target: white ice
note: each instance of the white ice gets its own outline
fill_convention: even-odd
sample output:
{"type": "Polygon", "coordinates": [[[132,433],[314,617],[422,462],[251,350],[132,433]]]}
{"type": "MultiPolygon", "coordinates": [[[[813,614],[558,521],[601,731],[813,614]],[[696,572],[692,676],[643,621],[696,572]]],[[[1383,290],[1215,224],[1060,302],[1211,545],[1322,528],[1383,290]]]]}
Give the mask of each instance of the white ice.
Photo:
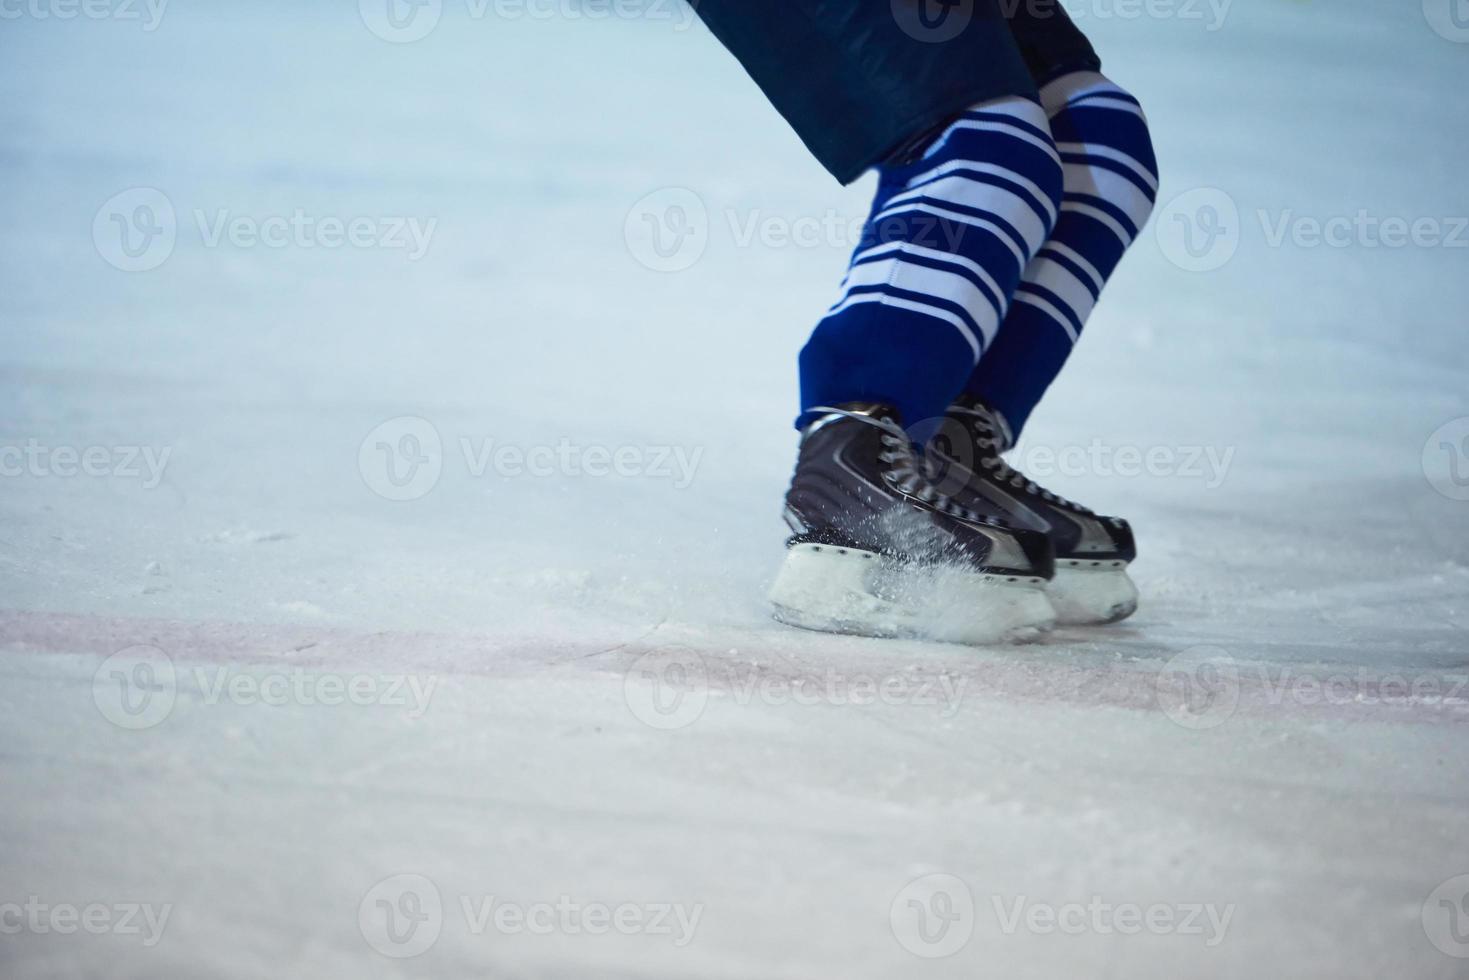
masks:
{"type": "Polygon", "coordinates": [[[1020,450],[1047,483],[1139,528],[1141,609],[1132,621],[1016,647],[973,648],[804,634],[770,622],[763,597],[781,553],[780,498],[793,456],[794,357],[835,287],[872,185],[834,185],[684,7],[649,2],[597,20],[576,4],[445,2],[435,30],[410,44],[375,37],[354,3],[28,3],[0,21],[0,464],[0,972],[9,977],[1463,977],[1468,969],[1469,857],[1469,370],[1463,44],[1447,2],[1083,4],[1110,74],[1147,104],[1164,174],[1161,203],[1020,450]],[[161,194],[173,211],[173,251],[128,258],[111,215],[144,221],[161,194]],[[368,218],[366,248],[267,221],[368,218]],[[645,212],[696,233],[666,264],[650,247],[645,212]],[[1213,215],[1217,235],[1197,272],[1180,236],[1213,215]],[[1384,218],[1419,224],[1415,244],[1379,246],[1384,218]],[[430,460],[392,484],[382,445],[430,460]],[[1311,223],[1335,219],[1336,244],[1313,243],[1311,223]]]}

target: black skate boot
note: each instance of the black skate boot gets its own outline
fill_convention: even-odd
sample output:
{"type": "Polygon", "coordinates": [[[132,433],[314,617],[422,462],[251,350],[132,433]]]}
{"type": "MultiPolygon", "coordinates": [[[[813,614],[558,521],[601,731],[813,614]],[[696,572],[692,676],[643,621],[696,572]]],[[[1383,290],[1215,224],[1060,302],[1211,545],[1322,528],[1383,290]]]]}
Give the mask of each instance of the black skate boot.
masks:
{"type": "Polygon", "coordinates": [[[1009,436],[998,417],[979,399],[964,395],[950,407],[942,430],[930,441],[927,451],[935,468],[935,481],[966,508],[1048,534],[1055,551],[1055,575],[1046,587],[1061,625],[1110,623],[1126,618],[1136,610],[1138,593],[1126,569],[1137,553],[1131,528],[1124,519],[1098,515],[1041,487],[1008,465],[1000,455],[1009,448],[1009,436]]]}
{"type": "Polygon", "coordinates": [[[1044,590],[1053,568],[1051,546],[1044,534],[985,521],[941,493],[928,479],[930,465],[914,448],[893,410],[880,404],[849,403],[817,410],[822,415],[804,430],[795,472],[786,499],[785,519],[794,532],[770,595],[777,620],[807,629],[885,637],[914,637],[965,643],[986,643],[1029,636],[1052,625],[1055,616],[1044,590]]]}

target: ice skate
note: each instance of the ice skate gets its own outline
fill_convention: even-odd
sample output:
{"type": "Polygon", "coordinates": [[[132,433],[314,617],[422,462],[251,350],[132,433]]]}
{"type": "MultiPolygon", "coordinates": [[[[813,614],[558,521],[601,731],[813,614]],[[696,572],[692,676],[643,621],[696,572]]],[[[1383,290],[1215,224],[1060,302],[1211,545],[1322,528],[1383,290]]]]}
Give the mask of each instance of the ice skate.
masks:
{"type": "Polygon", "coordinates": [[[879,404],[851,403],[812,410],[820,415],[805,428],[784,515],[794,533],[770,595],[777,620],[807,629],[883,637],[911,637],[975,644],[1027,638],[1051,626],[1056,616],[1044,590],[1053,568],[1049,539],[1041,532],[989,523],[939,491],[929,479],[930,463],[916,452],[892,409],[879,404]]]}
{"type": "Polygon", "coordinates": [[[1062,625],[1080,625],[1116,622],[1135,612],[1139,594],[1127,571],[1137,552],[1132,531],[1125,519],[1100,515],[1039,486],[1001,458],[1010,441],[1000,420],[981,400],[965,395],[948,410],[948,422],[928,446],[928,453],[943,471],[937,478],[941,488],[968,509],[1046,533],[1055,551],[1055,574],[1045,587],[1062,625]]]}

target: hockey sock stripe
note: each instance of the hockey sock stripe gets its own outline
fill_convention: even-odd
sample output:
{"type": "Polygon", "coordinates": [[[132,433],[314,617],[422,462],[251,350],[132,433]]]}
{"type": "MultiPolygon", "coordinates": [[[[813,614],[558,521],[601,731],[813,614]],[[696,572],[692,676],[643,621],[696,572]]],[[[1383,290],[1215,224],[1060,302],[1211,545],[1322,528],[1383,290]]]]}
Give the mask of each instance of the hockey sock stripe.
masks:
{"type": "Polygon", "coordinates": [[[1063,214],[1068,212],[1090,217],[1103,225],[1113,232],[1125,250],[1135,236],[1134,230],[1126,226],[1094,200],[1089,202],[1067,200],[1063,202],[1061,209],[1063,214]]]}
{"type": "Polygon", "coordinates": [[[1042,105],[1038,102],[1016,97],[1001,97],[996,99],[972,105],[964,111],[962,115],[984,116],[1009,120],[1044,137],[1049,134],[1047,119],[1048,114],[1042,105]]]}
{"type": "Polygon", "coordinates": [[[1146,121],[1146,118],[1140,106],[1134,101],[1117,99],[1105,94],[1098,94],[1079,101],[1072,105],[1080,107],[1120,111],[1146,121]]]}
{"type": "MultiPolygon", "coordinates": [[[[1052,291],[1037,283],[1026,281],[1020,284],[1015,294],[1015,302],[1027,301],[1033,305],[1046,304],[1055,314],[1073,340],[1077,339],[1084,325],[1084,317],[1065,300],[1052,291]]],[[[1086,305],[1086,311],[1090,312],[1091,303],[1089,296],[1086,305]]]]}
{"type": "MultiPolygon", "coordinates": [[[[1039,319],[1059,327],[1064,333],[1067,346],[1074,345],[1079,338],[1079,334],[1063,314],[1043,298],[1017,290],[1015,298],[1017,312],[1022,304],[1040,311],[1043,315],[1039,319]]],[[[1009,331],[1011,325],[1007,323],[1005,330],[1009,331]]]]}
{"type": "MultiPolygon", "coordinates": [[[[949,133],[964,131],[1000,134],[1025,141],[1054,159],[1057,152],[1049,132],[1044,132],[1020,120],[991,113],[970,112],[963,115],[950,126],[949,133]]],[[[924,154],[925,159],[931,157],[937,147],[924,154]]]]}
{"type": "Polygon", "coordinates": [[[894,259],[880,260],[853,266],[842,299],[830,312],[836,312],[850,296],[862,291],[880,289],[917,298],[926,297],[936,303],[945,303],[964,312],[978,334],[988,339],[996,333],[1002,314],[1002,306],[998,297],[983,283],[968,275],[966,270],[911,255],[906,261],[894,259]]]}
{"type": "Polygon", "coordinates": [[[915,262],[886,261],[870,263],[854,268],[849,276],[846,298],[862,290],[885,289],[895,294],[905,294],[949,303],[968,314],[980,336],[992,336],[999,323],[1000,315],[993,295],[983,286],[952,268],[940,268],[915,262]]]}
{"type": "Polygon", "coordinates": [[[974,329],[966,322],[964,317],[953,311],[920,301],[879,291],[855,293],[830,315],[837,316],[858,305],[874,303],[921,314],[943,322],[955,328],[969,346],[976,360],[983,348],[974,329]]]}
{"type": "Polygon", "coordinates": [[[998,166],[956,160],[910,181],[907,189],[889,198],[888,206],[923,197],[948,203],[982,207],[1019,218],[1028,210],[1043,231],[1034,247],[1038,247],[1056,220],[1055,204],[1038,184],[1018,173],[998,166]]]}
{"type": "Polygon", "coordinates": [[[1130,107],[1141,111],[1141,106],[1137,99],[1123,92],[1119,89],[1113,88],[1100,88],[1083,93],[1069,100],[1056,114],[1081,106],[1104,105],[1108,107],[1130,107]]]}
{"type": "Polygon", "coordinates": [[[914,214],[928,214],[950,224],[940,231],[948,246],[956,229],[963,233],[955,247],[970,237],[969,228],[989,234],[1006,247],[1014,258],[1016,266],[1023,267],[1031,251],[1030,245],[1018,229],[995,213],[954,205],[943,207],[934,202],[922,201],[883,211],[872,220],[879,229],[897,224],[916,225],[916,221],[907,215],[914,214]]]}
{"type": "MultiPolygon", "coordinates": [[[[1053,220],[1055,203],[1048,192],[1022,170],[1014,166],[1012,161],[991,158],[982,160],[953,160],[910,178],[903,189],[896,193],[895,197],[914,193],[940,182],[956,178],[983,183],[1010,191],[1018,197],[1039,216],[1053,220]]],[[[1047,171],[1059,165],[1059,156],[1045,157],[1035,154],[1047,171]]]]}
{"type": "Polygon", "coordinates": [[[1080,279],[1085,282],[1088,289],[1094,296],[1099,296],[1105,280],[1099,271],[1092,264],[1070,247],[1052,237],[1038,254],[1035,261],[1048,260],[1069,270],[1080,279]]]}
{"type": "Polygon", "coordinates": [[[1103,221],[1081,212],[1063,209],[1062,215],[1052,236],[1042,250],[1059,250],[1066,248],[1083,257],[1097,271],[1104,285],[1111,271],[1125,252],[1127,246],[1112,227],[1103,221]]]}
{"type": "Polygon", "coordinates": [[[1158,182],[1156,176],[1129,154],[1111,147],[1077,142],[1058,143],[1062,161],[1069,163],[1105,167],[1129,178],[1149,197],[1155,197],[1158,190],[1158,182]]]}
{"type": "Polygon", "coordinates": [[[1069,183],[1063,201],[1089,204],[1105,211],[1130,230],[1130,237],[1135,239],[1140,228],[1139,215],[1143,220],[1151,213],[1154,196],[1139,187],[1131,180],[1109,169],[1068,163],[1065,169],[1069,183]]]}
{"type": "Polygon", "coordinates": [[[1020,195],[1009,189],[985,180],[972,180],[965,177],[945,177],[914,192],[896,197],[883,212],[889,214],[907,204],[919,202],[969,215],[1004,229],[1027,256],[1037,251],[1051,231],[1056,219],[1039,213],[1020,195]]]}
{"type": "Polygon", "coordinates": [[[1023,290],[1032,285],[1043,288],[1077,317],[1078,327],[1086,320],[1098,298],[1100,292],[1065,266],[1044,257],[1037,257],[1027,269],[1019,288],[1023,290]]]}
{"type": "Polygon", "coordinates": [[[1005,291],[984,267],[965,256],[919,245],[906,243],[895,243],[868,250],[854,257],[852,270],[876,264],[885,259],[896,259],[900,256],[908,261],[926,264],[945,271],[955,271],[968,277],[985,295],[985,300],[999,315],[1003,315],[1005,307],[1005,291]]]}
{"type": "Polygon", "coordinates": [[[1048,117],[1053,117],[1066,108],[1091,95],[1106,94],[1137,104],[1136,99],[1101,73],[1095,71],[1070,72],[1049,82],[1041,88],[1039,94],[1042,105],[1048,117]]]}

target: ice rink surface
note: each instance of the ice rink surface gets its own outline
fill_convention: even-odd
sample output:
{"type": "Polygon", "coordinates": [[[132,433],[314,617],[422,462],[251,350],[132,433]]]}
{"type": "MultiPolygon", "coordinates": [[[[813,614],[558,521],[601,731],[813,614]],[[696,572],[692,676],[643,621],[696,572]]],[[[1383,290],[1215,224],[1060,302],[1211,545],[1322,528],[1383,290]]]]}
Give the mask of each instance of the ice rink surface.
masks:
{"type": "Polygon", "coordinates": [[[837,282],[872,185],[836,188],[686,9],[652,1],[600,19],[574,3],[433,2],[392,21],[369,1],[72,5],[34,0],[0,20],[0,465],[0,970],[6,977],[1469,977],[1469,242],[1462,101],[1469,37],[1447,2],[1073,4],[1113,76],[1147,106],[1165,179],[1159,206],[1017,454],[1049,486],[1136,525],[1143,607],[1132,621],[1021,646],[975,649],[802,634],[769,621],[763,597],[781,553],[779,501],[794,453],[794,356],[837,282]]]}

